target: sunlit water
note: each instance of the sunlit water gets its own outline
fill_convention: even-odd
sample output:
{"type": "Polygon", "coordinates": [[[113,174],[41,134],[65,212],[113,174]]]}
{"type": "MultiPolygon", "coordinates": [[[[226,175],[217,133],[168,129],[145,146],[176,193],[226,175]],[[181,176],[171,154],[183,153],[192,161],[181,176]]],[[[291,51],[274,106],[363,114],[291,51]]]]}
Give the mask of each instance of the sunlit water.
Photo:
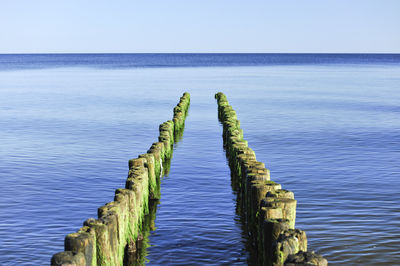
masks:
{"type": "MultiPolygon", "coordinates": [[[[146,151],[157,138],[159,124],[171,118],[173,108],[184,91],[191,92],[191,105],[183,138],[175,147],[169,175],[162,179],[162,196],[155,218],[156,230],[150,233],[147,264],[245,264],[248,254],[239,218],[235,212],[236,198],[230,185],[230,175],[223,149],[214,93],[223,90],[236,111],[246,138],[260,160],[271,170],[271,178],[294,192],[298,203],[296,227],[307,231],[309,248],[325,256],[331,264],[354,265],[396,265],[400,263],[400,118],[400,58],[396,56],[367,60],[360,55],[348,60],[320,57],[304,59],[285,57],[284,63],[266,63],[255,56],[235,58],[211,66],[212,56],[206,55],[202,64],[189,62],[203,57],[185,56],[139,59],[152,64],[145,66],[125,59],[114,65],[102,57],[68,56],[54,63],[49,55],[42,58],[0,56],[0,187],[0,265],[17,265],[48,264],[52,254],[63,250],[63,241],[66,234],[77,230],[87,218],[96,216],[97,208],[113,199],[115,189],[124,186],[128,160],[146,151]]],[[[224,61],[216,56],[215,62],[224,61]]]]}

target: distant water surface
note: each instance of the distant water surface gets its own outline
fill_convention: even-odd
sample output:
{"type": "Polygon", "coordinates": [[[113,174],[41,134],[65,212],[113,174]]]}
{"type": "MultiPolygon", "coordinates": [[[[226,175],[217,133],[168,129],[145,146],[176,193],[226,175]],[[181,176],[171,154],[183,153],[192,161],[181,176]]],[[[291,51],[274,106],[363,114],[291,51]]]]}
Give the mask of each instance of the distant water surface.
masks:
{"type": "Polygon", "coordinates": [[[84,67],[116,69],[117,68],[160,68],[183,67],[221,67],[244,66],[312,65],[336,65],[340,64],[353,65],[383,64],[388,65],[398,65],[400,60],[400,54],[208,54],[203,54],[21,54],[17,55],[11,54],[6,54],[0,55],[0,70],[32,69],[43,68],[84,67]]]}
{"type": "Polygon", "coordinates": [[[0,200],[0,265],[47,265],[53,253],[62,251],[64,236],[77,230],[87,218],[96,216],[97,208],[113,199],[115,189],[124,186],[128,160],[146,151],[157,138],[159,123],[172,118],[173,108],[184,91],[191,92],[192,100],[183,138],[175,148],[169,175],[162,180],[162,198],[157,210],[155,224],[157,229],[150,234],[147,259],[149,265],[182,264],[245,264],[248,256],[245,237],[235,210],[236,201],[230,185],[230,173],[224,155],[214,93],[223,90],[236,111],[246,138],[260,160],[271,170],[271,178],[294,192],[298,203],[296,227],[307,231],[309,248],[323,254],[332,265],[400,265],[400,143],[400,55],[224,54],[135,54],[47,55],[0,55],[0,185],[2,189],[0,200]]]}

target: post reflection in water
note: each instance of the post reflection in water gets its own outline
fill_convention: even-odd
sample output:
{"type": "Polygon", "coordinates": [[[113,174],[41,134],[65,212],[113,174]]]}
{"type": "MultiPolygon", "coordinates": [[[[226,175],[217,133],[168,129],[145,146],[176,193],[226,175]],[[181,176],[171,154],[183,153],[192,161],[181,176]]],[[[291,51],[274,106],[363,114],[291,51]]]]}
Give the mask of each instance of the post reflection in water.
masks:
{"type": "Polygon", "coordinates": [[[125,250],[124,266],[133,266],[144,265],[149,262],[147,258],[148,252],[148,248],[151,244],[149,238],[151,232],[156,230],[155,223],[157,207],[160,202],[159,200],[149,200],[149,212],[144,218],[142,226],[142,233],[138,237],[138,239],[135,244],[136,252],[130,252],[127,250],[125,250]]]}

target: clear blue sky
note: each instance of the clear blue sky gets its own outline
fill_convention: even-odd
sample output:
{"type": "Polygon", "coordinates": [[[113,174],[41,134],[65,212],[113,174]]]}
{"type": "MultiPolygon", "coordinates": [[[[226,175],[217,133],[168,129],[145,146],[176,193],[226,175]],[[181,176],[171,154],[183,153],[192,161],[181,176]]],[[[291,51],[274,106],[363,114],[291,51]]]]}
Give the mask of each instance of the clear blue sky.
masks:
{"type": "Polygon", "coordinates": [[[0,53],[89,52],[267,52],[286,52],[290,53],[303,52],[369,52],[400,53],[400,0],[240,0],[86,0],[0,0],[0,53]]]}

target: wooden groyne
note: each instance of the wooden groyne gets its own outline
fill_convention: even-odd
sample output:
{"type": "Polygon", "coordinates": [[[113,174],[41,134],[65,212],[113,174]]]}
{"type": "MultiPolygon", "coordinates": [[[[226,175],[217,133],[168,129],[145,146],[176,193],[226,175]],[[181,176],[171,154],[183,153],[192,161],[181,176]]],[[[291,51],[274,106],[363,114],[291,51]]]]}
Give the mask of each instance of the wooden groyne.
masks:
{"type": "Polygon", "coordinates": [[[297,202],[294,198],[294,192],[283,189],[280,184],[270,180],[270,173],[263,163],[256,160],[256,156],[253,150],[248,147],[247,141],[243,139],[243,131],[240,127],[240,123],[235,112],[224,94],[220,92],[215,95],[218,103],[218,117],[223,126],[223,136],[224,144],[231,171],[233,185],[238,194],[238,201],[245,217],[245,226],[249,234],[250,241],[255,250],[256,264],[261,265],[316,265],[320,266],[327,265],[327,260],[316,253],[307,251],[307,240],[306,233],[299,229],[295,229],[296,207],[297,202]]]}
{"type": "Polygon", "coordinates": [[[129,160],[129,170],[125,188],[116,189],[114,200],[98,209],[98,219],[90,218],[83,223],[83,227],[76,232],[66,236],[64,244],[64,251],[53,255],[50,265],[130,265],[135,264],[135,254],[142,238],[142,228],[144,217],[149,211],[149,201],[160,199],[160,178],[165,170],[162,166],[172,158],[173,143],[181,137],[184,127],[186,117],[190,103],[190,95],[186,91],[173,111],[173,119],[162,123],[159,127],[159,133],[158,142],[153,143],[147,153],[139,155],[136,159],[129,160]]]}

